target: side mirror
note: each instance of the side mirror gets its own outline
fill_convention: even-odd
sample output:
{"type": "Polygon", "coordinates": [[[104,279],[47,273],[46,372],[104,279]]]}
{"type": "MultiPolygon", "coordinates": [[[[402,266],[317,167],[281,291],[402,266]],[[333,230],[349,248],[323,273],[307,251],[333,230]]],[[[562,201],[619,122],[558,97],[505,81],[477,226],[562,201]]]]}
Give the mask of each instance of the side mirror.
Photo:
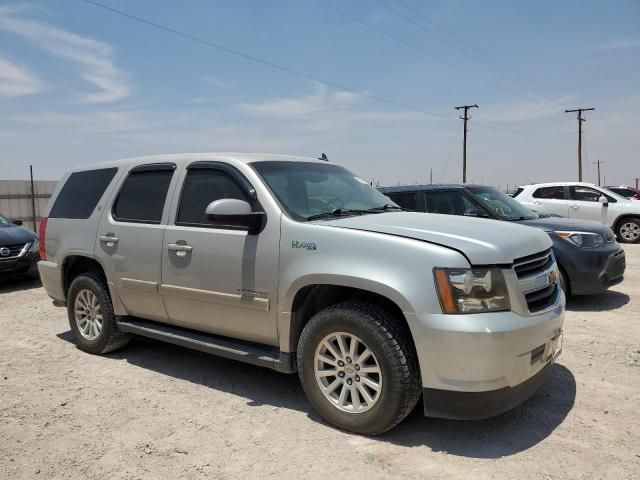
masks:
{"type": "Polygon", "coordinates": [[[608,206],[608,202],[609,204],[607,197],[606,197],[603,195],[602,195],[598,198],[598,202],[603,206],[608,206]]]}
{"type": "Polygon", "coordinates": [[[266,216],[265,212],[252,212],[251,206],[247,202],[242,200],[229,198],[217,200],[209,204],[204,213],[211,224],[219,227],[242,228],[247,228],[249,234],[258,234],[264,227],[266,216]]]}
{"type": "Polygon", "coordinates": [[[10,219],[10,220],[14,225],[21,226],[23,225],[23,221],[19,219],[10,219]]]}

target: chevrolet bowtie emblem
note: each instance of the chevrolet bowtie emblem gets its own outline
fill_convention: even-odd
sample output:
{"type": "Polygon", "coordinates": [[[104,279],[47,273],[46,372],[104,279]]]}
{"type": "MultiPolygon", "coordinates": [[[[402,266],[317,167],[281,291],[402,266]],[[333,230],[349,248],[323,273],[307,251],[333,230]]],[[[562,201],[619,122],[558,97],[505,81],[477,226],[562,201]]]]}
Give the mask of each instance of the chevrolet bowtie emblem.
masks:
{"type": "Polygon", "coordinates": [[[552,286],[556,285],[557,281],[557,275],[556,271],[551,271],[548,275],[548,282],[550,286],[552,286]]]}

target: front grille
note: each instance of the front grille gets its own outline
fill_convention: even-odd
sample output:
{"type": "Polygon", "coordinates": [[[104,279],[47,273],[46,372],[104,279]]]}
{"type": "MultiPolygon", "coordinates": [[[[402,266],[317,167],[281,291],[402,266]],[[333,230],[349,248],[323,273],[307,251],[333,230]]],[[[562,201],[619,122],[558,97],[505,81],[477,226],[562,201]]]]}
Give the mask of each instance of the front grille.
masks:
{"type": "Polygon", "coordinates": [[[12,245],[0,246],[0,260],[10,259],[18,257],[22,253],[25,248],[26,244],[19,244],[17,245],[12,245]],[[3,255],[1,250],[5,248],[9,250],[9,255],[3,255]]]}
{"type": "Polygon", "coordinates": [[[525,294],[525,298],[530,312],[534,313],[544,309],[553,304],[556,293],[557,285],[550,285],[548,287],[525,294]]]}
{"type": "Polygon", "coordinates": [[[535,275],[544,271],[551,267],[553,263],[553,257],[550,249],[539,253],[524,257],[515,260],[513,267],[519,279],[535,275]]]}

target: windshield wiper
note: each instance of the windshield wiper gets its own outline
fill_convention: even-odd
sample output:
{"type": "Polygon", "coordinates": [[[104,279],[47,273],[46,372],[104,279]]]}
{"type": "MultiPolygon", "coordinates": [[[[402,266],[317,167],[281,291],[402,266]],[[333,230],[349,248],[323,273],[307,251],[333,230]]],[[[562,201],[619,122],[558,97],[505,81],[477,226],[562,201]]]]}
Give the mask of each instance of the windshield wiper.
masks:
{"type": "Polygon", "coordinates": [[[414,210],[407,209],[396,205],[390,204],[386,204],[384,205],[379,207],[375,207],[365,210],[368,212],[375,212],[396,211],[412,211],[414,210]]]}
{"type": "Polygon", "coordinates": [[[306,221],[309,221],[326,218],[346,216],[362,214],[375,213],[382,213],[376,211],[356,209],[348,209],[338,208],[333,210],[312,215],[306,218],[306,221]]]}

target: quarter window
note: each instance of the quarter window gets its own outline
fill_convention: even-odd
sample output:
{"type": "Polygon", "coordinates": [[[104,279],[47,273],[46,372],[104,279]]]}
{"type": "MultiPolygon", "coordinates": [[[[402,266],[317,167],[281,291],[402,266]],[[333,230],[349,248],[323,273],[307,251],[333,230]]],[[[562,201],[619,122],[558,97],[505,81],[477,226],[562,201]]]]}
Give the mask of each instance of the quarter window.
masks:
{"type": "Polygon", "coordinates": [[[116,220],[126,222],[159,224],[161,220],[164,206],[170,182],[173,175],[174,166],[157,169],[147,169],[143,166],[140,171],[132,170],[125,181],[113,208],[113,215],[116,220]]]}
{"type": "Polygon", "coordinates": [[[116,168],[101,169],[77,172],[71,174],[62,188],[51,209],[49,216],[51,218],[86,219],[90,217],[96,206],[115,174],[117,170],[116,168]]]}
{"type": "Polygon", "coordinates": [[[205,212],[206,208],[211,202],[222,199],[238,199],[250,202],[248,196],[239,184],[228,174],[222,171],[213,169],[190,169],[184,184],[179,209],[176,220],[176,224],[205,226],[209,227],[210,225],[206,218],[205,212]]]}
{"type": "Polygon", "coordinates": [[[537,189],[533,194],[533,198],[548,199],[564,199],[564,186],[552,186],[550,187],[542,187],[537,189]]]}

